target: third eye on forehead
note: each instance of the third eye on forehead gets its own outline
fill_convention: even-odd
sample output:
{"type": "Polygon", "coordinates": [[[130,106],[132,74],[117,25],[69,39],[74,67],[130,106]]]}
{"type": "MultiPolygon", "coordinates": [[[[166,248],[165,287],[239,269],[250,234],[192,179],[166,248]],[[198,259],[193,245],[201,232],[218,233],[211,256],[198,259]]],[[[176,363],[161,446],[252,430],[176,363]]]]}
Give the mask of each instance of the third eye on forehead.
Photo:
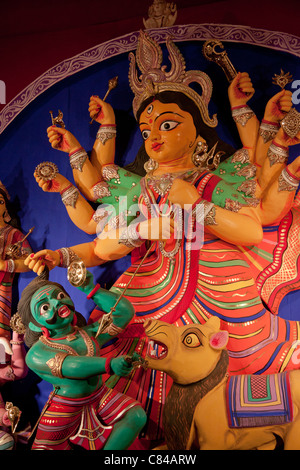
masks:
{"type": "Polygon", "coordinates": [[[150,104],[147,109],[146,112],[147,115],[151,115],[151,114],[153,110],[153,104],[150,104]]]}
{"type": "MultiPolygon", "coordinates": [[[[154,118],[154,122],[156,122],[160,117],[164,116],[166,120],[172,120],[176,116],[180,117],[182,119],[186,118],[182,115],[178,113],[173,111],[168,110],[159,114],[154,118]],[[169,115],[170,116],[165,116],[165,115],[169,115]]],[[[149,118],[148,122],[141,121],[139,124],[139,126],[146,125],[153,122],[153,118],[149,118]]],[[[147,118],[148,118],[148,116],[144,116],[147,118]]]]}

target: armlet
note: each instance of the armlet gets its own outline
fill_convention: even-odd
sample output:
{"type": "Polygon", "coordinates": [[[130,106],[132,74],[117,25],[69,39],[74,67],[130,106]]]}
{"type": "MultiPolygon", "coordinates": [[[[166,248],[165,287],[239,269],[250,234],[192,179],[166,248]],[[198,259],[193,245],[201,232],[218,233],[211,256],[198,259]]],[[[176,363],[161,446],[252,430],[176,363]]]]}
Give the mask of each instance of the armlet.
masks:
{"type": "Polygon", "coordinates": [[[62,352],[58,352],[53,358],[49,359],[46,363],[49,368],[51,371],[52,375],[56,377],[63,378],[62,371],[62,366],[63,362],[68,355],[68,353],[62,352]]]}

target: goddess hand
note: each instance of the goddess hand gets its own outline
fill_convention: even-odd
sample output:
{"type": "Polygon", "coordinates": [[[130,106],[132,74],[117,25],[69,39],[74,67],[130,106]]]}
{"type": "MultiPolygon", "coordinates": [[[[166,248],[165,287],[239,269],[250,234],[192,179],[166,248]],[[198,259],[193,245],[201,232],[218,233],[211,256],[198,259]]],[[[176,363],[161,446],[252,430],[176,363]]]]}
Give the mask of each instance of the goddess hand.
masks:
{"type": "Polygon", "coordinates": [[[138,232],[141,238],[146,240],[146,239],[154,241],[165,241],[169,239],[174,231],[175,224],[174,223],[174,219],[170,216],[162,216],[158,217],[154,217],[150,219],[144,221],[139,224],[138,228],[138,232]]]}
{"type": "Polygon", "coordinates": [[[110,104],[102,100],[97,96],[91,96],[89,104],[89,108],[88,108],[91,119],[93,119],[97,122],[103,124],[115,124],[115,115],[113,109],[110,104]]]}
{"type": "Polygon", "coordinates": [[[300,178],[300,156],[297,156],[288,166],[287,164],[287,168],[296,178],[300,178]]]}
{"type": "Polygon", "coordinates": [[[41,178],[37,176],[36,171],[33,176],[40,187],[44,192],[60,192],[71,184],[69,180],[62,175],[57,173],[56,177],[51,180],[46,181],[41,178]]]}
{"type": "Polygon", "coordinates": [[[60,264],[60,256],[58,252],[47,249],[45,249],[35,253],[30,254],[24,261],[24,264],[28,267],[39,276],[43,271],[46,265],[50,271],[51,270],[60,264]]]}
{"type": "Polygon", "coordinates": [[[244,72],[239,72],[233,80],[230,85],[228,91],[229,100],[232,107],[234,106],[238,106],[246,104],[253,96],[255,91],[248,73],[244,72]]]}
{"type": "Polygon", "coordinates": [[[81,147],[81,146],[77,139],[73,135],[73,134],[66,129],[54,126],[47,127],[47,133],[49,141],[52,147],[67,153],[73,152],[81,147]]]}
{"type": "Polygon", "coordinates": [[[192,204],[199,199],[199,194],[196,189],[193,185],[185,181],[178,178],[179,179],[175,179],[170,190],[168,198],[172,204],[179,205],[182,209],[186,205],[192,204]]]}
{"type": "Polygon", "coordinates": [[[292,146],[296,145],[300,143],[300,130],[298,133],[294,138],[288,136],[285,132],[283,128],[280,128],[274,140],[277,143],[280,145],[289,147],[292,146]]]}
{"type": "Polygon", "coordinates": [[[281,120],[285,117],[285,114],[289,112],[292,107],[292,92],[287,90],[282,90],[282,91],[273,96],[267,103],[264,115],[264,119],[271,122],[277,122],[281,120]]]}

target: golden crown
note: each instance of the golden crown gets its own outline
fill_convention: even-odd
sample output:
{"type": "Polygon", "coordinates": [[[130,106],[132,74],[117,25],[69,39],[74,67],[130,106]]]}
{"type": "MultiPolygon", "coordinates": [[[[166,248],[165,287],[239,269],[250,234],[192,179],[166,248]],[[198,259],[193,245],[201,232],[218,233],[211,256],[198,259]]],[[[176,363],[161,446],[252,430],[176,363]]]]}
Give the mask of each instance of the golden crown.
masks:
{"type": "Polygon", "coordinates": [[[162,65],[163,54],[160,45],[143,31],[140,31],[137,47],[136,54],[131,52],[129,55],[130,62],[129,69],[129,84],[135,96],[133,102],[133,110],[135,117],[139,108],[144,100],[163,91],[175,91],[183,93],[194,101],[200,112],[203,120],[209,127],[216,127],[218,123],[216,115],[211,118],[209,115],[208,106],[212,92],[212,84],[211,80],[206,73],[196,70],[191,70],[186,72],[186,66],[185,61],[181,53],[169,36],[166,40],[166,45],[169,55],[171,66],[169,71],[166,70],[167,65],[162,65]],[[202,91],[201,96],[188,85],[193,82],[200,84],[202,91]],[[138,77],[137,67],[141,70],[141,75],[138,77]]]}

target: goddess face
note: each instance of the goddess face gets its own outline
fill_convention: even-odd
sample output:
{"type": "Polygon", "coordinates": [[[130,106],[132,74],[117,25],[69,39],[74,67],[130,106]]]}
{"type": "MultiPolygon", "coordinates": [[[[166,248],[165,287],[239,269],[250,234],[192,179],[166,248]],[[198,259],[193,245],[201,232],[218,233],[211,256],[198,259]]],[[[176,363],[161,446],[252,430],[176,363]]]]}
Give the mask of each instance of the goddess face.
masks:
{"type": "Polygon", "coordinates": [[[32,297],[30,304],[31,312],[35,320],[43,327],[47,327],[48,330],[54,329],[59,330],[63,329],[71,323],[73,319],[75,309],[72,300],[58,286],[47,285],[37,290],[35,294],[32,297]]]}
{"type": "Polygon", "coordinates": [[[180,160],[185,161],[187,157],[192,156],[194,150],[197,142],[197,134],[193,119],[190,113],[183,111],[176,103],[164,103],[156,100],[149,104],[141,114],[139,124],[142,135],[145,142],[145,148],[148,156],[159,163],[167,163],[176,160],[180,160]]]}

